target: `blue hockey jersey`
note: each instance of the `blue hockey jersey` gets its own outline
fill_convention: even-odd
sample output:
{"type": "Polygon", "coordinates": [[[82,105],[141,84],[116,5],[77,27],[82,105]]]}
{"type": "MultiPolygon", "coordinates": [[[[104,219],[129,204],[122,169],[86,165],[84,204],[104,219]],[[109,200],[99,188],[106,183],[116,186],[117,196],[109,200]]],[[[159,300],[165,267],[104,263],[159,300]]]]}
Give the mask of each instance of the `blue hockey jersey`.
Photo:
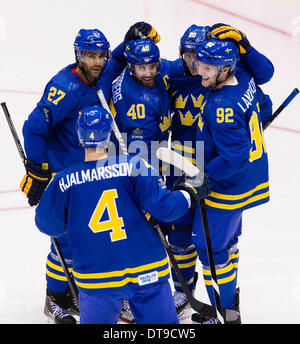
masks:
{"type": "Polygon", "coordinates": [[[127,67],[117,80],[114,83],[112,87],[112,97],[115,119],[117,125],[121,133],[126,133],[128,149],[129,153],[135,154],[139,153],[145,159],[151,161],[151,142],[155,141],[160,142],[168,139],[169,131],[171,123],[171,117],[169,107],[169,100],[165,82],[160,73],[157,74],[155,88],[151,89],[141,84],[134,79],[127,67]],[[145,144],[143,149],[141,142],[145,144]]]}
{"type": "MultiPolygon", "coordinates": [[[[182,154],[188,159],[195,164],[198,157],[196,155],[196,136],[198,121],[200,126],[202,121],[200,113],[203,109],[209,89],[205,89],[201,84],[201,77],[185,76],[173,76],[169,78],[170,86],[169,91],[171,98],[171,106],[173,112],[171,130],[172,148],[182,154]]],[[[239,65],[247,69],[254,78],[256,84],[260,85],[269,81],[274,74],[274,68],[270,60],[252,47],[250,51],[246,54],[242,55],[239,65]]],[[[263,124],[272,114],[272,103],[269,96],[263,93],[261,89],[257,86],[257,96],[259,100],[263,124]]],[[[182,64],[182,60],[178,58],[178,63],[182,64]]]]}
{"type": "Polygon", "coordinates": [[[84,149],[80,148],[76,130],[76,123],[81,109],[88,106],[101,105],[96,92],[98,88],[102,88],[106,99],[109,100],[112,82],[121,72],[125,66],[125,62],[119,56],[123,50],[123,45],[119,45],[114,51],[113,57],[108,63],[97,83],[96,87],[89,86],[83,82],[75,72],[76,64],[72,64],[63,69],[50,80],[46,86],[41,99],[24,124],[23,129],[24,143],[26,154],[28,159],[37,164],[46,161],[50,164],[50,168],[54,173],[74,163],[84,160],[84,149]]]}
{"type": "Polygon", "coordinates": [[[163,281],[169,279],[169,266],[166,252],[158,235],[146,219],[144,210],[161,220],[171,221],[183,215],[188,209],[188,202],[181,191],[170,192],[165,186],[161,177],[148,163],[136,157],[131,159],[126,156],[122,156],[115,159],[110,158],[101,160],[78,163],[58,173],[51,182],[43,194],[36,210],[36,224],[40,231],[52,236],[58,236],[66,232],[74,254],[73,274],[78,287],[86,292],[96,292],[103,289],[120,288],[125,292],[133,288],[138,288],[147,284],[163,281]]]}
{"type": "Polygon", "coordinates": [[[237,67],[236,77],[238,81],[238,85],[227,85],[218,90],[211,91],[203,109],[202,120],[198,123],[197,140],[204,141],[204,151],[205,169],[211,178],[212,186],[212,192],[206,200],[206,205],[222,211],[240,211],[267,202],[269,197],[268,158],[263,133],[260,104],[256,85],[254,80],[246,70],[237,67]]]}

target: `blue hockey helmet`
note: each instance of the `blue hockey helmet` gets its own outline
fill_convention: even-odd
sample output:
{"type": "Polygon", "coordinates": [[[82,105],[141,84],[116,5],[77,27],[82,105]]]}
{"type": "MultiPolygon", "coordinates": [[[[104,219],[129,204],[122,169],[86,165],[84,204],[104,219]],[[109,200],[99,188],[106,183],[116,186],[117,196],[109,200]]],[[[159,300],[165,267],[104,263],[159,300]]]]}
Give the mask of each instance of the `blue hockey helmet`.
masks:
{"type": "Polygon", "coordinates": [[[113,120],[111,114],[102,107],[98,106],[90,106],[92,107],[87,107],[80,111],[80,115],[77,122],[77,132],[79,140],[80,145],[84,147],[94,147],[103,148],[107,147],[110,137],[112,126],[113,120]]]}
{"type": "Polygon", "coordinates": [[[209,30],[209,26],[202,27],[204,26],[198,26],[194,24],[187,29],[183,35],[180,40],[180,48],[179,46],[180,54],[181,58],[184,52],[187,52],[196,53],[197,49],[200,45],[202,42],[206,41],[206,35],[209,30]]]}
{"type": "Polygon", "coordinates": [[[160,63],[160,55],[159,48],[153,43],[152,39],[139,39],[137,40],[130,40],[127,44],[125,50],[125,54],[129,68],[131,69],[132,65],[141,65],[145,64],[156,63],[154,62],[160,63]]]}
{"type": "Polygon", "coordinates": [[[239,52],[235,44],[229,41],[223,41],[216,39],[212,39],[202,43],[197,50],[196,55],[197,60],[206,64],[217,66],[219,71],[225,66],[231,66],[230,73],[235,71],[237,63],[239,60],[239,52]]]}
{"type": "Polygon", "coordinates": [[[84,75],[88,78],[86,74],[85,67],[83,66],[84,62],[83,57],[84,52],[94,52],[96,53],[101,52],[105,52],[105,59],[104,64],[102,68],[101,74],[98,76],[100,77],[106,66],[111,57],[110,45],[104,34],[100,30],[96,29],[81,29],[78,33],[75,39],[74,44],[75,56],[76,62],[82,71],[84,75]]]}
{"type": "Polygon", "coordinates": [[[81,29],[78,33],[75,39],[74,44],[74,48],[75,50],[79,50],[80,52],[84,51],[99,52],[108,52],[109,50],[110,45],[104,34],[99,30],[97,29],[81,29]]]}

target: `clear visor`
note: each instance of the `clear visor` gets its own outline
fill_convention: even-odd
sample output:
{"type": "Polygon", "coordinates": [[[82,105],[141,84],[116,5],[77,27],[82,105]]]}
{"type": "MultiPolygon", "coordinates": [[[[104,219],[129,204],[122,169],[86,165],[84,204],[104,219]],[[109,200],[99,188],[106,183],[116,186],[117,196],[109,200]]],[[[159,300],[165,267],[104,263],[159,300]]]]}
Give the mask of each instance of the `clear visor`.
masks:
{"type": "Polygon", "coordinates": [[[198,73],[197,69],[198,63],[199,62],[196,58],[196,53],[194,52],[184,52],[183,54],[183,58],[190,71],[192,75],[197,75],[198,73]]]}
{"type": "Polygon", "coordinates": [[[80,61],[84,63],[92,60],[97,61],[95,60],[100,60],[104,62],[105,59],[110,59],[111,53],[110,55],[110,50],[109,52],[105,51],[90,50],[88,51],[76,50],[76,55],[79,61],[80,61]]]}
{"type": "Polygon", "coordinates": [[[194,64],[195,62],[195,67],[197,70],[198,75],[205,76],[211,76],[216,75],[221,71],[223,67],[221,66],[217,66],[204,63],[196,59],[195,58],[194,64]]]}
{"type": "Polygon", "coordinates": [[[136,75],[140,75],[147,76],[145,75],[152,76],[156,76],[158,72],[159,64],[159,62],[154,62],[154,63],[138,65],[133,65],[133,73],[136,75]]]}

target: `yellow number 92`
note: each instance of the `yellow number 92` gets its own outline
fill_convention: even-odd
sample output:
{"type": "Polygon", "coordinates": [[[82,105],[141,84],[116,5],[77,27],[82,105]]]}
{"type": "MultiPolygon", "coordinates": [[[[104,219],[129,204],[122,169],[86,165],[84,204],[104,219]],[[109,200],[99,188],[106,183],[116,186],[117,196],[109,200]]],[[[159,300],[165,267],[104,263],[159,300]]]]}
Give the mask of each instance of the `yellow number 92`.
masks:
{"type": "Polygon", "coordinates": [[[231,108],[225,108],[227,109],[221,108],[217,108],[216,112],[217,116],[216,120],[218,124],[219,123],[232,123],[234,122],[233,115],[233,109],[231,108]]]}

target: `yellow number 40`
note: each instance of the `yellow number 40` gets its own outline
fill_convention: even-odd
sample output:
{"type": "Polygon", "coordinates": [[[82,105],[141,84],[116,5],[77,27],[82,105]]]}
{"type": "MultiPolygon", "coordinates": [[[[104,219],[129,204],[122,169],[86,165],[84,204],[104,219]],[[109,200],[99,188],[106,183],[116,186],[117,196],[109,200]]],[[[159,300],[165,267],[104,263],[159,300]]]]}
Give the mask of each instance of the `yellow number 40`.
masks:
{"type": "Polygon", "coordinates": [[[123,218],[119,217],[115,200],[118,196],[116,188],[110,190],[105,190],[102,194],[98,203],[91,217],[89,224],[90,229],[95,233],[107,231],[111,231],[110,236],[112,242],[128,238],[126,235],[125,229],[121,228],[124,226],[123,218]],[[106,209],[107,209],[109,219],[107,220],[101,221],[103,214],[106,209]]]}
{"type": "Polygon", "coordinates": [[[132,119],[140,119],[145,118],[145,105],[143,104],[132,104],[130,108],[127,113],[127,116],[132,117],[132,119]]]}

